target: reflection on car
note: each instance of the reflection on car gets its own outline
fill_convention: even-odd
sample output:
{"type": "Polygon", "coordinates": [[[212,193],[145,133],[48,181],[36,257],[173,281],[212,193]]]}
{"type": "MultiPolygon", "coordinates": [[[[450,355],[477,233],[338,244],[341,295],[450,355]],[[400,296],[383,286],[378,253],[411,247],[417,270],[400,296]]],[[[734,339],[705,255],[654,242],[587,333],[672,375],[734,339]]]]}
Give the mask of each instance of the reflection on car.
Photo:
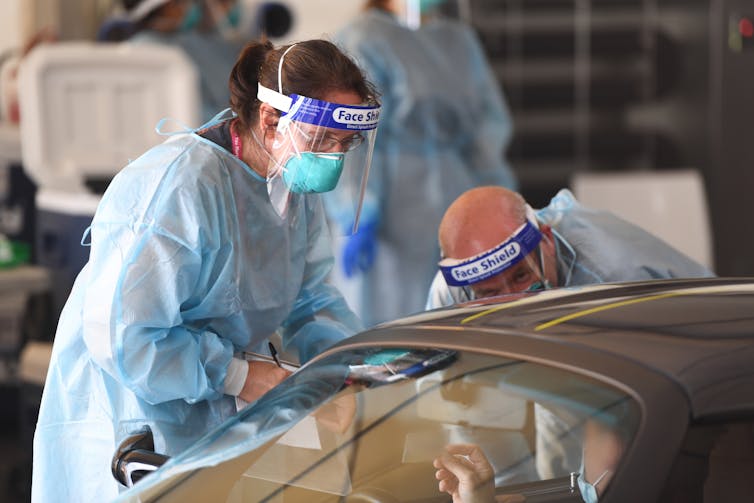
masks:
{"type": "Polygon", "coordinates": [[[439,491],[432,461],[453,444],[479,445],[493,468],[496,495],[522,495],[526,501],[583,501],[588,490],[602,502],[749,501],[754,488],[754,280],[708,279],[628,283],[546,291],[541,293],[469,303],[378,326],[341,343],[313,360],[269,393],[123,493],[118,501],[325,502],[412,502],[451,501],[448,495],[439,491]]]}

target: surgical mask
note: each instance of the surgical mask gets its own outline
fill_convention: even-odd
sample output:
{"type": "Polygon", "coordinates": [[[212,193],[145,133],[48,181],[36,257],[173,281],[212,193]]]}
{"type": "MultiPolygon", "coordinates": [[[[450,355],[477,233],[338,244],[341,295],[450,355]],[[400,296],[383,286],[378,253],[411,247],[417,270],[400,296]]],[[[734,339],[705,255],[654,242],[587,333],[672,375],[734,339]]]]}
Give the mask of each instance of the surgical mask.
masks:
{"type": "Polygon", "coordinates": [[[237,2],[233,7],[230,8],[226,15],[225,19],[225,23],[230,27],[236,29],[239,27],[241,19],[241,14],[242,14],[240,6],[237,2]]]}
{"type": "Polygon", "coordinates": [[[286,162],[283,172],[283,179],[291,192],[298,193],[319,193],[331,191],[336,187],[343,169],[344,153],[323,153],[303,152],[293,156],[286,162]]]}
{"type": "Polygon", "coordinates": [[[192,2],[191,6],[189,7],[184,16],[179,27],[179,30],[184,32],[193,30],[200,22],[202,17],[201,7],[197,4],[192,2]]]}
{"type": "Polygon", "coordinates": [[[578,477],[577,481],[582,498],[585,503],[598,503],[598,496],[596,491],[596,487],[609,472],[609,470],[605,470],[597,479],[593,485],[585,480],[583,467],[578,477]]]}
{"type": "Polygon", "coordinates": [[[537,281],[533,283],[524,291],[529,292],[534,292],[542,290],[548,289],[548,282],[544,281],[537,281]]]}
{"type": "Polygon", "coordinates": [[[443,4],[445,0],[419,0],[419,4],[421,12],[425,12],[434,8],[439,5],[443,4]]]}
{"type": "Polygon", "coordinates": [[[226,10],[217,0],[206,0],[206,5],[209,9],[210,16],[215,20],[214,26],[218,33],[225,39],[231,41],[237,41],[244,37],[240,30],[242,16],[243,12],[239,3],[240,0],[236,1],[233,6],[226,10]]]}

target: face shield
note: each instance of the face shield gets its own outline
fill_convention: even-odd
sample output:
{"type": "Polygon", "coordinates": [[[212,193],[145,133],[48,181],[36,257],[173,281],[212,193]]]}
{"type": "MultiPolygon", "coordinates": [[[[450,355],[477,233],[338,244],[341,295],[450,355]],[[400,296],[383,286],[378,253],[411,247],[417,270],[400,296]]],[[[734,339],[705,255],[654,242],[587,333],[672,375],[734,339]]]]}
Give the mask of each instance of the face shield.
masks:
{"type": "Polygon", "coordinates": [[[347,188],[338,191],[339,197],[348,201],[357,224],[366,187],[380,112],[379,105],[344,105],[293,94],[286,96],[260,85],[258,95],[260,100],[283,112],[278,123],[267,169],[267,188],[272,205],[280,216],[284,216],[291,193],[301,194],[328,192],[334,189],[340,181],[347,188]]]}
{"type": "Polygon", "coordinates": [[[543,237],[534,219],[531,215],[527,221],[515,230],[513,234],[500,244],[475,256],[465,259],[445,258],[439,262],[439,266],[448,286],[462,287],[469,299],[490,297],[504,294],[538,290],[550,287],[545,275],[543,255],[540,246],[543,237]]]}
{"type": "Polygon", "coordinates": [[[287,96],[258,84],[258,99],[283,112],[277,125],[271,150],[268,152],[270,160],[267,170],[267,185],[271,203],[281,217],[285,215],[291,193],[320,193],[332,191],[340,183],[338,194],[341,205],[347,205],[354,217],[354,229],[357,225],[367,181],[380,110],[377,104],[350,105],[334,103],[294,94],[287,96]]]}

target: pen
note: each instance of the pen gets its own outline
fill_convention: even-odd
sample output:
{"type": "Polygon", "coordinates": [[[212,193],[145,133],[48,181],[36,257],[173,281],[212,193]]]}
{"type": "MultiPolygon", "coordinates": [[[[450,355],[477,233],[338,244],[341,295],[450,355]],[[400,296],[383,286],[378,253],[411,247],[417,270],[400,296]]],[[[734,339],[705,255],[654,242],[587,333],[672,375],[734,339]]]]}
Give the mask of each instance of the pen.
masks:
{"type": "Polygon", "coordinates": [[[268,341],[268,346],[272,357],[277,366],[282,368],[282,366],[279,360],[277,355],[277,351],[273,343],[268,341]]]}

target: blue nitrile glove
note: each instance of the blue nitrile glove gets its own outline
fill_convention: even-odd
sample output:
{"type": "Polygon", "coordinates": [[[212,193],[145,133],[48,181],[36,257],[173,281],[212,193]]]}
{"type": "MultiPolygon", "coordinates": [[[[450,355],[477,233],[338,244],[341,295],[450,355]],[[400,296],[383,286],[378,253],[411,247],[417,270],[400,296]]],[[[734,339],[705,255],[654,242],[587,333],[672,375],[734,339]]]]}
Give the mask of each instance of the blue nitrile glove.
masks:
{"type": "Polygon", "coordinates": [[[363,273],[367,272],[374,262],[377,246],[377,225],[373,222],[360,224],[356,232],[348,237],[343,249],[342,256],[342,263],[344,274],[349,278],[360,272],[363,273]]]}

